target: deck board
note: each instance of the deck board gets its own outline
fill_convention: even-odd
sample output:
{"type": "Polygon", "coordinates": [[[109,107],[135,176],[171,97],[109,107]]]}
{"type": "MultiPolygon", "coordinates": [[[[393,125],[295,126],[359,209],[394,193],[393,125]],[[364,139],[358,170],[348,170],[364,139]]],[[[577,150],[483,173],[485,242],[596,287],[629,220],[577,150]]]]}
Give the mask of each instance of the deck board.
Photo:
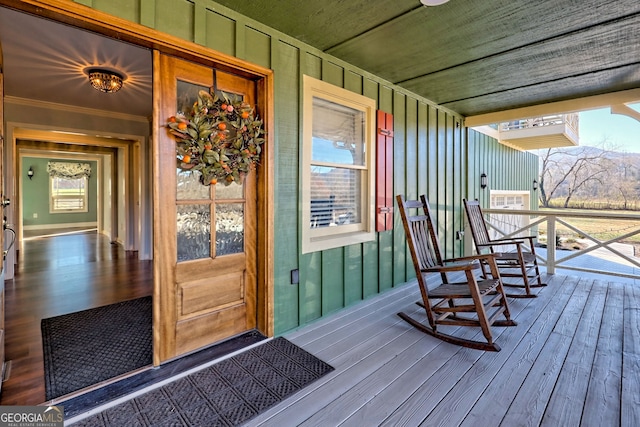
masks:
{"type": "Polygon", "coordinates": [[[368,324],[362,320],[374,318],[376,312],[382,312],[386,313],[394,310],[396,306],[403,305],[402,301],[413,301],[419,298],[419,290],[415,287],[404,286],[393,291],[393,298],[389,298],[384,294],[379,295],[347,309],[321,319],[311,324],[287,333],[287,339],[294,341],[300,346],[310,346],[312,342],[320,341],[322,343],[323,338],[329,338],[328,342],[332,342],[336,341],[336,331],[349,331],[351,328],[364,327],[368,324]]]}
{"type": "Polygon", "coordinates": [[[577,285],[568,303],[545,344],[541,350],[529,372],[525,381],[512,402],[502,421],[502,425],[539,425],[544,414],[544,410],[552,392],[562,368],[581,315],[588,298],[592,282],[588,281],[581,281],[577,285]]]}
{"type": "MultiPolygon", "coordinates": [[[[424,319],[424,312],[413,303],[419,299],[417,285],[410,284],[380,295],[286,335],[288,339],[334,366],[335,371],[250,421],[247,426],[312,426],[439,425],[443,426],[580,425],[640,425],[640,294],[634,285],[569,276],[554,275],[544,278],[550,285],[537,290],[538,299],[509,299],[512,316],[519,324],[515,327],[493,328],[495,340],[503,349],[497,353],[467,349],[443,342],[412,328],[396,316],[397,311],[410,311],[414,317],[424,319]]],[[[447,331],[472,339],[481,335],[479,328],[458,328],[447,331]]]]}
{"type": "Polygon", "coordinates": [[[602,318],[606,296],[607,288],[601,284],[598,286],[594,286],[585,306],[566,358],[542,421],[542,425],[559,426],[579,425],[586,396],[591,370],[595,355],[597,340],[602,318]]]}
{"type": "MultiPolygon", "coordinates": [[[[359,319],[355,322],[343,326],[339,328],[335,325],[335,333],[311,342],[304,346],[307,351],[311,352],[323,360],[329,361],[351,351],[355,343],[363,342],[363,338],[371,338],[388,331],[388,329],[395,329],[397,325],[401,320],[392,316],[378,316],[374,313],[380,312],[377,310],[371,313],[368,317],[359,319]]],[[[413,311],[417,311],[419,306],[411,306],[417,297],[411,295],[407,297],[386,306],[386,310],[394,312],[406,306],[410,306],[413,311]]]]}
{"type": "Polygon", "coordinates": [[[622,356],[623,323],[624,291],[624,286],[619,283],[611,283],[609,286],[600,328],[592,370],[583,410],[582,419],[586,421],[585,425],[606,425],[607,421],[619,419],[620,415],[621,402],[620,398],[621,390],[622,356]]]}
{"type": "Polygon", "coordinates": [[[410,329],[398,334],[398,325],[405,322],[391,313],[408,307],[413,312],[417,312],[420,308],[413,303],[420,298],[417,287],[403,287],[394,291],[394,298],[382,298],[378,296],[361,304],[365,309],[359,306],[323,319],[305,331],[297,331],[285,337],[335,367],[340,366],[340,369],[322,378],[289,398],[287,404],[275,406],[259,417],[269,419],[269,425],[298,425],[307,418],[309,413],[314,413],[332,401],[334,394],[352,387],[354,381],[367,377],[380,365],[404,352],[415,343],[425,337],[410,333],[410,329]],[[295,403],[296,410],[280,412],[282,407],[287,408],[291,403],[295,403]],[[380,317],[381,312],[386,314],[380,317]]]}
{"type": "MultiPolygon", "coordinates": [[[[549,284],[548,292],[541,293],[536,303],[529,306],[533,313],[529,328],[526,332],[521,331],[521,337],[509,355],[505,363],[496,374],[491,382],[460,425],[465,426],[476,426],[485,423],[485,419],[496,420],[496,424],[504,417],[518,391],[521,387],[553,328],[574,291],[577,282],[569,280],[560,281],[556,277],[554,282],[549,284]],[[544,303],[539,305],[539,300],[544,303]]],[[[526,323],[521,320],[520,326],[526,323]]]]}
{"type": "MultiPolygon", "coordinates": [[[[412,372],[412,376],[406,379],[417,378],[423,382],[401,405],[391,416],[385,419],[382,425],[394,426],[399,425],[419,425],[427,415],[442,405],[447,406],[446,398],[453,387],[463,389],[462,400],[467,399],[470,390],[464,384],[464,378],[474,377],[469,371],[475,366],[482,370],[483,362],[497,358],[506,351],[503,346],[508,342],[503,338],[517,329],[513,327],[496,328],[492,330],[496,342],[504,348],[500,353],[478,351],[446,344],[456,352],[441,366],[437,367],[429,377],[424,374],[425,368],[433,368],[432,357],[424,357],[421,362],[422,369],[412,372]]],[[[516,319],[531,300],[522,300],[517,304],[511,304],[510,309],[512,317],[516,319]]],[[[466,328],[461,335],[471,339],[480,339],[481,334],[478,328],[466,328]]],[[[376,405],[384,405],[386,401],[378,399],[376,405]]],[[[398,385],[402,386],[405,381],[399,377],[398,385]]],[[[426,425],[434,425],[430,419],[426,425]]],[[[453,400],[461,400],[456,396],[453,400]]]]}
{"type": "MultiPolygon", "coordinates": [[[[545,313],[553,312],[553,306],[550,311],[545,309],[550,303],[559,300],[551,296],[562,294],[557,286],[550,292],[539,293],[538,299],[514,300],[510,307],[519,323],[516,328],[506,328],[501,338],[503,344],[501,352],[492,354],[487,353],[483,354],[479,361],[470,368],[455,388],[462,390],[461,394],[452,389],[431,413],[424,420],[424,425],[460,425],[476,405],[490,410],[499,402],[504,405],[503,409],[493,413],[494,420],[501,420],[517,388],[513,389],[518,383],[512,379],[508,382],[512,389],[500,381],[499,373],[507,374],[525,372],[527,365],[524,351],[518,347],[524,337],[521,328],[538,323],[540,315],[539,310],[545,313]],[[486,389],[492,386],[493,391],[485,396],[495,395],[490,399],[483,399],[486,389]],[[523,305],[521,312],[516,311],[516,307],[523,305]]],[[[484,422],[488,418],[485,412],[478,417],[474,416],[469,417],[470,424],[476,426],[484,422]]],[[[519,383],[524,380],[521,376],[519,383]]]]}
{"type": "Polygon", "coordinates": [[[640,288],[630,286],[625,288],[624,315],[624,324],[622,374],[621,424],[624,426],[640,426],[640,288]]]}

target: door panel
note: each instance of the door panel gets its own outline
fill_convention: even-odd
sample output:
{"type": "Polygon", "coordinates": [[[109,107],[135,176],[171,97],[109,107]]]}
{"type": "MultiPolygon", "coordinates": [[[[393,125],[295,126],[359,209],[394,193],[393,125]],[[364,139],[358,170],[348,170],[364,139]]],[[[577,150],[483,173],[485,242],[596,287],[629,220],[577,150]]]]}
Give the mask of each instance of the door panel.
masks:
{"type": "MultiPolygon", "coordinates": [[[[256,327],[256,172],[249,173],[241,184],[203,186],[199,181],[199,175],[177,169],[175,141],[165,129],[160,129],[157,136],[158,145],[155,150],[155,179],[154,264],[156,268],[154,294],[154,362],[157,364],[256,327]]],[[[176,113],[191,108],[199,90],[214,87],[227,93],[239,95],[251,105],[255,105],[255,84],[249,80],[176,58],[157,54],[155,64],[160,87],[159,127],[176,113]]]]}

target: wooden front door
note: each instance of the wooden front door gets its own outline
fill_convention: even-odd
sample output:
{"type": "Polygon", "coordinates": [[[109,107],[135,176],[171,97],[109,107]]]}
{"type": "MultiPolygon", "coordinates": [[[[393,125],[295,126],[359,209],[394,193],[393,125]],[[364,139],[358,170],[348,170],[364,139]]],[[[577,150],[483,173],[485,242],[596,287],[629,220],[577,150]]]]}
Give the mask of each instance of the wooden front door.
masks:
{"type": "MultiPolygon", "coordinates": [[[[4,98],[3,61],[1,42],[0,44],[0,201],[2,220],[2,233],[0,233],[0,247],[3,251],[2,263],[0,266],[0,383],[4,375],[4,363],[5,359],[4,354],[5,320],[5,300],[4,296],[5,264],[6,253],[4,251],[5,247],[4,240],[4,235],[6,228],[6,214],[5,207],[8,206],[8,200],[5,199],[5,195],[3,183],[3,174],[4,169],[3,165],[4,153],[4,126],[3,128],[4,118],[3,114],[4,98]]],[[[13,237],[15,240],[15,232],[13,232],[13,237]]]]}
{"type": "Polygon", "coordinates": [[[154,91],[160,93],[156,121],[159,129],[154,147],[154,261],[155,269],[154,302],[154,361],[155,365],[256,327],[256,233],[256,173],[252,170],[240,184],[204,186],[200,182],[198,173],[186,172],[177,168],[175,139],[162,127],[172,115],[191,108],[199,90],[215,87],[220,91],[240,96],[251,105],[255,105],[256,88],[253,81],[180,59],[156,53],[154,57],[154,91]]]}

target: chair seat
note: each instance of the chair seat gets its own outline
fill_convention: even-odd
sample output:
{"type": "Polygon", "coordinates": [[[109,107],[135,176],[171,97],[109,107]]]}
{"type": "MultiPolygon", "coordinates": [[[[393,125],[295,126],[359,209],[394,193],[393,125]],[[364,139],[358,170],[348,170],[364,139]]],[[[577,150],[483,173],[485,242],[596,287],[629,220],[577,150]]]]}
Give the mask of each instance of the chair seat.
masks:
{"type": "MultiPolygon", "coordinates": [[[[518,252],[506,252],[502,253],[496,253],[496,262],[511,262],[517,265],[520,261],[520,258],[518,252]]],[[[535,262],[535,254],[527,252],[523,252],[522,257],[523,261],[528,264],[535,262]]]]}
{"type": "MultiPolygon", "coordinates": [[[[429,290],[429,294],[433,297],[437,298],[441,297],[452,298],[471,298],[471,293],[467,282],[461,282],[459,283],[453,283],[443,284],[433,289],[429,290]]],[[[487,279],[485,280],[478,280],[477,282],[480,293],[480,295],[484,295],[494,290],[499,285],[499,279],[487,279]]]]}

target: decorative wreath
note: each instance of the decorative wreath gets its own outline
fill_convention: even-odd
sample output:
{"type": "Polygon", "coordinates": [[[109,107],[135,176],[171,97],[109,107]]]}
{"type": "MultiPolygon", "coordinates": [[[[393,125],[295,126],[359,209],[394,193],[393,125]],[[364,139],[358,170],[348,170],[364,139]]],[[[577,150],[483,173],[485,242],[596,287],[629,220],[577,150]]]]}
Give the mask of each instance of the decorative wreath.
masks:
{"type": "Polygon", "coordinates": [[[240,183],[246,174],[253,170],[260,159],[261,146],[264,142],[262,124],[264,123],[255,116],[250,104],[230,98],[226,93],[221,93],[222,98],[216,94],[212,95],[204,90],[200,90],[191,112],[187,114],[170,117],[166,126],[177,141],[176,151],[178,167],[183,170],[197,171],[201,173],[200,180],[203,185],[214,185],[220,182],[226,185],[236,182],[240,183]]]}

